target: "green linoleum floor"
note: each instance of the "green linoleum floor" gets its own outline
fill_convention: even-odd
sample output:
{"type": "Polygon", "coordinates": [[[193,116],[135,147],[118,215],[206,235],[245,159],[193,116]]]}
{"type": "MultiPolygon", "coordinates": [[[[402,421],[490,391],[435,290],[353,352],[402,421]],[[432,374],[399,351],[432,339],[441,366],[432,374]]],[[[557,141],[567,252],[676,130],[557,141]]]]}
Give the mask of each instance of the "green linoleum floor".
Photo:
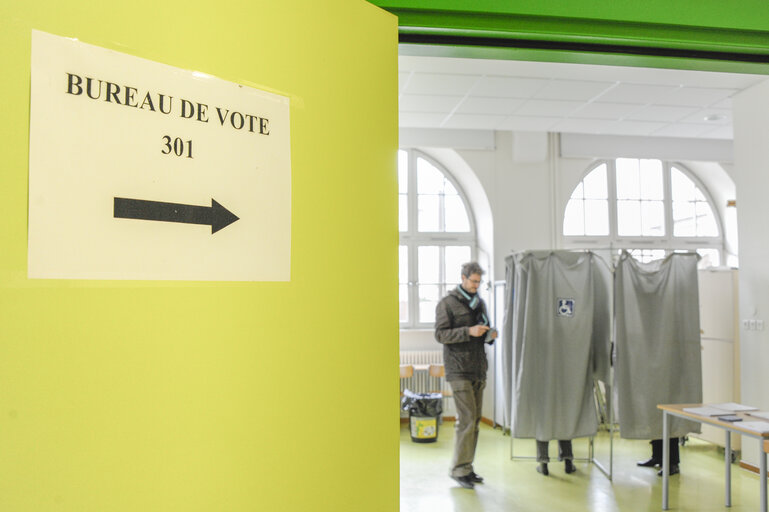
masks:
{"type": "MultiPolygon", "coordinates": [[[[550,476],[545,477],[536,472],[535,460],[510,459],[510,437],[486,425],[482,426],[474,469],[487,480],[473,490],[462,489],[448,475],[454,437],[453,422],[446,422],[440,426],[438,443],[422,444],[412,442],[406,424],[401,424],[400,459],[400,512],[531,512],[554,511],[570,512],[661,511],[662,480],[653,469],[637,467],[635,462],[650,457],[651,449],[647,441],[622,440],[615,434],[613,477],[611,482],[593,463],[576,461],[577,472],[567,476],[562,463],[557,462],[557,442],[550,442],[550,476]]],[[[670,510],[699,512],[712,511],[754,512],[759,509],[759,480],[757,475],[732,464],[732,507],[724,506],[725,481],[723,448],[690,437],[688,442],[681,448],[681,474],[670,478],[670,510]]],[[[609,464],[609,433],[600,433],[595,442],[595,456],[608,470],[609,464]]],[[[533,456],[535,452],[534,440],[514,440],[515,456],[533,456]]],[[[575,458],[588,458],[588,440],[574,440],[575,458]]]]}

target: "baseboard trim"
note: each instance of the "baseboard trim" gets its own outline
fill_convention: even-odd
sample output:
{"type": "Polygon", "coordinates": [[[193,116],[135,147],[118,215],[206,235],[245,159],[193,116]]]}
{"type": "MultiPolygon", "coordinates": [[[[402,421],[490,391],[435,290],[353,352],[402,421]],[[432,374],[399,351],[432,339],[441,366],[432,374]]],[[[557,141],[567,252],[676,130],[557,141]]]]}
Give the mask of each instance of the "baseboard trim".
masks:
{"type": "Polygon", "coordinates": [[[760,471],[758,467],[752,464],[745,462],[741,460],[738,465],[742,468],[757,474],[759,474],[760,471]]]}
{"type": "Polygon", "coordinates": [[[741,460],[738,465],[742,468],[755,473],[758,474],[759,472],[759,468],[751,464],[745,462],[741,460]]]}

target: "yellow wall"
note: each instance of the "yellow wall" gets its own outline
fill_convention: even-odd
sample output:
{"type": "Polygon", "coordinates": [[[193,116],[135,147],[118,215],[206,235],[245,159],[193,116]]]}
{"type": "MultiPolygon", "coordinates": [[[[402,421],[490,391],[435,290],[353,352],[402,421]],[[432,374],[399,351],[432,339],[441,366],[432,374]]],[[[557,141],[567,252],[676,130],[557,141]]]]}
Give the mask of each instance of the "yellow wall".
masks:
{"type": "MultiPolygon", "coordinates": [[[[182,0],[113,2],[35,0],[28,2],[3,1],[0,10],[1,113],[0,228],[0,511],[393,511],[398,507],[398,419],[396,414],[397,314],[397,19],[360,0],[294,0],[191,3],[182,0]],[[160,62],[291,96],[292,182],[292,280],[287,283],[220,283],[27,280],[26,274],[30,37],[33,28],[160,62]]],[[[71,120],[50,119],[64,130],[71,120]]]]}

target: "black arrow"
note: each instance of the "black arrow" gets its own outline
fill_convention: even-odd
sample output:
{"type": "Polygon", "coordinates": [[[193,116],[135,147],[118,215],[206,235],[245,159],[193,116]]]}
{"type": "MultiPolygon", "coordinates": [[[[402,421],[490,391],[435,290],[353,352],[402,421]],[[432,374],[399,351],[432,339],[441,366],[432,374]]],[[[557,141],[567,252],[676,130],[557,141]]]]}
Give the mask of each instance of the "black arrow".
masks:
{"type": "Polygon", "coordinates": [[[222,206],[212,198],[210,207],[162,202],[114,197],[114,218],[122,218],[206,225],[210,225],[212,234],[240,219],[238,217],[222,206]]]}

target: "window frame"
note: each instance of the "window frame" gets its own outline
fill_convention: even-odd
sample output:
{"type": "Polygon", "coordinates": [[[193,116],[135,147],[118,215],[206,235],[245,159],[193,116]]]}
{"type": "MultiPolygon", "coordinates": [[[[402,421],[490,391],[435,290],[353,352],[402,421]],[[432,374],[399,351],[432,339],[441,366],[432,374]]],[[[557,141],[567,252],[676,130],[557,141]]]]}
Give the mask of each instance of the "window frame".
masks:
{"type": "MultiPolygon", "coordinates": [[[[407,155],[408,182],[407,191],[407,231],[403,232],[399,231],[399,246],[406,246],[408,254],[408,307],[409,321],[400,323],[400,329],[430,329],[434,327],[434,322],[419,322],[419,315],[418,246],[439,246],[439,298],[445,296],[449,289],[447,285],[447,276],[443,275],[445,267],[445,246],[469,246],[472,261],[478,258],[477,233],[475,215],[463,189],[448,169],[438,161],[416,148],[399,148],[399,151],[405,151],[407,155]],[[418,232],[418,212],[417,161],[420,157],[438,169],[457,191],[468,217],[469,232],[444,232],[440,231],[418,232]]],[[[439,215],[444,216],[445,206],[442,195],[439,215]]],[[[459,276],[450,278],[458,280],[459,276]]],[[[443,221],[442,216],[439,223],[443,221]]]]}
{"type": "MultiPolygon", "coordinates": [[[[681,162],[658,159],[662,164],[663,176],[663,205],[665,221],[665,236],[619,236],[618,231],[616,176],[616,159],[600,159],[591,163],[571,190],[563,205],[559,219],[559,235],[562,247],[577,249],[609,249],[613,251],[623,249],[662,249],[667,254],[677,250],[716,249],[719,254],[719,260],[723,265],[725,253],[723,220],[710,192],[700,179],[681,162]],[[605,236],[583,235],[565,235],[563,231],[566,209],[576,187],[592,172],[604,164],[607,168],[609,234],[605,236]],[[719,235],[712,237],[699,237],[695,236],[677,237],[673,235],[673,227],[672,168],[675,168],[691,180],[704,196],[712,211],[719,235]]],[[[650,158],[635,158],[641,160],[650,158]]]]}

